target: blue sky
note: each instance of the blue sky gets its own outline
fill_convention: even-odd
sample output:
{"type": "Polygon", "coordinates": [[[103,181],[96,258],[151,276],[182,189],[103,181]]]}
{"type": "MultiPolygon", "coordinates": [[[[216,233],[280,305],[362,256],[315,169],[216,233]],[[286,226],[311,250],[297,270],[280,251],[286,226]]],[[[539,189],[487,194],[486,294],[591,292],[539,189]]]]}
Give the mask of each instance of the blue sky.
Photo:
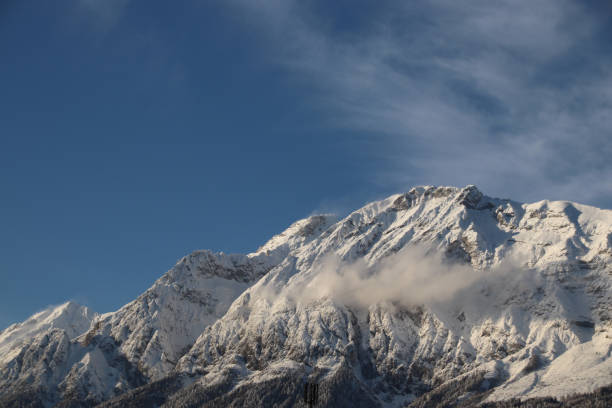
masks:
{"type": "Polygon", "coordinates": [[[61,0],[50,2],[9,0],[0,4],[0,280],[0,328],[23,319],[47,305],[73,299],[100,312],[112,311],[137,296],[182,256],[200,247],[227,252],[250,252],[297,219],[319,212],[345,213],[367,202],[420,184],[477,185],[485,193],[524,201],[563,199],[612,208],[612,6],[606,1],[411,1],[357,1],[237,0],[217,1],[61,0]]]}

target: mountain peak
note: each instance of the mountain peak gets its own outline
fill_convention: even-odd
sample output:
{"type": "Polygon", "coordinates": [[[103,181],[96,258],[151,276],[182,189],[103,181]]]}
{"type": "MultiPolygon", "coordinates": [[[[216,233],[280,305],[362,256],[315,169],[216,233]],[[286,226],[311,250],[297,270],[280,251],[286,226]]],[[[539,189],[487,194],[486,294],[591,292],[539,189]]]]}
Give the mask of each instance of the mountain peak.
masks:
{"type": "Polygon", "coordinates": [[[69,301],[57,306],[50,306],[43,310],[33,315],[22,323],[12,325],[0,332],[0,356],[4,355],[12,348],[40,334],[50,330],[59,329],[65,331],[66,335],[71,339],[75,338],[87,330],[97,315],[88,308],[80,305],[72,301],[69,301]]]}
{"type": "Polygon", "coordinates": [[[261,247],[252,255],[257,255],[264,254],[273,258],[284,258],[288,254],[290,250],[310,240],[315,238],[323,232],[337,221],[337,217],[332,214],[317,214],[297,221],[293,223],[284,231],[274,236],[261,247]]]}
{"type": "Polygon", "coordinates": [[[468,185],[461,190],[457,198],[458,202],[463,205],[467,208],[472,209],[476,209],[483,197],[483,193],[479,191],[475,185],[468,185]]]}
{"type": "Polygon", "coordinates": [[[475,185],[468,185],[462,188],[450,186],[436,186],[426,185],[424,186],[415,186],[405,193],[391,197],[396,197],[391,204],[391,208],[395,210],[406,210],[410,208],[414,205],[424,200],[441,199],[447,199],[450,197],[455,197],[455,201],[469,209],[475,209],[480,207],[479,204],[485,196],[475,185]]]}

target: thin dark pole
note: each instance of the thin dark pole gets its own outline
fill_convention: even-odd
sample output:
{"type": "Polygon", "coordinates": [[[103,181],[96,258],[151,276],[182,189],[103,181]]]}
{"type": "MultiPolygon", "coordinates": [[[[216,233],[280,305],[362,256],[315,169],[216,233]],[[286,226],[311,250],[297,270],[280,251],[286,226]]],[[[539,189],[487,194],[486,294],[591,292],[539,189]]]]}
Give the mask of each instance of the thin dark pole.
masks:
{"type": "Polygon", "coordinates": [[[307,405],[309,408],[313,408],[314,406],[318,401],[318,384],[316,383],[312,383],[306,382],[304,388],[304,401],[307,405]]]}

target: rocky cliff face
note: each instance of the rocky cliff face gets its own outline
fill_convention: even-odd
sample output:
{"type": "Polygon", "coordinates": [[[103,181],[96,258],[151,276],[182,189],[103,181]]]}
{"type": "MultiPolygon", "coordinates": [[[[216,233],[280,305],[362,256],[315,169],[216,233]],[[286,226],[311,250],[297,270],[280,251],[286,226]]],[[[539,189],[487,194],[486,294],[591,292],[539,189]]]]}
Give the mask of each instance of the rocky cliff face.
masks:
{"type": "Polygon", "coordinates": [[[5,401],[34,400],[47,404],[92,404],[105,401],[109,407],[140,403],[173,406],[292,406],[300,401],[304,380],[320,383],[320,406],[404,406],[429,400],[441,392],[459,392],[462,400],[495,400],[585,392],[612,383],[612,212],[568,202],[542,202],[527,204],[487,197],[471,185],[462,189],[450,187],[422,187],[369,204],[337,222],[332,216],[315,216],[295,223],[251,255],[228,255],[199,251],[185,258],[137,299],[114,313],[94,317],[79,336],[60,328],[49,328],[24,343],[11,345],[14,355],[0,363],[5,401]]]}

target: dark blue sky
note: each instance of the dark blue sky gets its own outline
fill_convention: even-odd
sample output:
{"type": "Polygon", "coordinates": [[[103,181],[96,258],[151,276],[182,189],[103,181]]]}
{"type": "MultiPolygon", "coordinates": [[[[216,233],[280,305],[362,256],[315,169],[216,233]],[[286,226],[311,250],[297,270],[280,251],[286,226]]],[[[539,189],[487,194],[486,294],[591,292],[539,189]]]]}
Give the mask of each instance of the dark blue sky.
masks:
{"type": "Polygon", "coordinates": [[[445,0],[404,2],[306,1],[211,1],[65,0],[49,2],[26,0],[0,4],[0,280],[0,328],[22,319],[45,306],[73,299],[100,312],[112,311],[137,296],[179,258],[195,249],[206,248],[228,252],[250,252],[294,221],[315,212],[346,212],[367,202],[421,184],[477,184],[485,193],[522,200],[563,199],[612,208],[611,126],[612,122],[612,41],[609,3],[559,1],[537,2],[454,2],[445,0]]]}

